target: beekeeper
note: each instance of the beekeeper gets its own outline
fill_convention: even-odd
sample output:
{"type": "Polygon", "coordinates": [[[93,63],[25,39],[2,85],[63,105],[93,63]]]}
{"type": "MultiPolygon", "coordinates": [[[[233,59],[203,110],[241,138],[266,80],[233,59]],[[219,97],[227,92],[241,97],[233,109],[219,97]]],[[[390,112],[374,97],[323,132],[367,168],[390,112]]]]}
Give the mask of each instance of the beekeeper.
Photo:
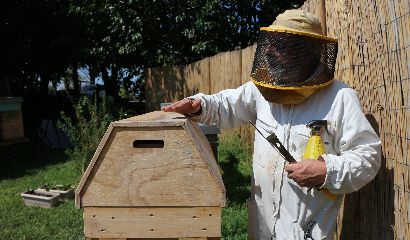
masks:
{"type": "Polygon", "coordinates": [[[198,94],[165,107],[162,111],[175,111],[186,115],[205,124],[216,124],[222,128],[232,128],[251,121],[267,136],[274,132],[298,163],[288,165],[275,149],[259,134],[255,133],[251,198],[248,201],[248,235],[250,239],[333,239],[337,215],[341,205],[344,194],[356,191],[373,179],[378,171],[381,163],[380,152],[380,140],[363,114],[356,92],[340,81],[333,79],[337,50],[337,40],[324,36],[318,18],[301,10],[288,10],[278,16],[271,26],[261,29],[249,82],[236,89],[228,89],[213,95],[198,94]],[[305,125],[312,120],[328,120],[328,131],[322,131],[321,135],[327,152],[318,159],[301,159],[311,131],[305,125]],[[309,186],[328,190],[337,196],[335,200],[315,188],[309,191],[309,186]]]}

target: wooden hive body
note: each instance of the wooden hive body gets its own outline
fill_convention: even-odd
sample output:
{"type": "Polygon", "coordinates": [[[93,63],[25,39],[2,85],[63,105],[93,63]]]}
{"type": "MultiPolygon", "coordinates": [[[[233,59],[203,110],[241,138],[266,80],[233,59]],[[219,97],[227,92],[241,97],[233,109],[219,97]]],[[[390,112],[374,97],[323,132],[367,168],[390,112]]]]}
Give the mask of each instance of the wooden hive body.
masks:
{"type": "Polygon", "coordinates": [[[16,97],[0,97],[0,145],[6,145],[24,141],[24,131],[22,110],[21,106],[22,98],[16,97]]]}
{"type": "Polygon", "coordinates": [[[195,237],[220,237],[220,227],[221,207],[225,207],[225,190],[219,169],[212,153],[211,147],[197,125],[183,116],[175,113],[154,112],[111,123],[83,177],[76,191],[76,208],[84,208],[84,226],[85,236],[91,238],[172,238],[195,237]]]}

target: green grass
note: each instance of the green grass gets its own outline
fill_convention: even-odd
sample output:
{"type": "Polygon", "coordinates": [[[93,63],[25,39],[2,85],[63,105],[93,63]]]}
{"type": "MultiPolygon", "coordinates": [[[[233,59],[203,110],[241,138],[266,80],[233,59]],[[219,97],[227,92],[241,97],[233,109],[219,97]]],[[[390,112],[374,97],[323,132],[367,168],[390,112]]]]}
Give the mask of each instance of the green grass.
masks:
{"type": "Polygon", "coordinates": [[[49,150],[43,146],[38,146],[34,149],[32,144],[27,143],[6,147],[0,148],[0,154],[1,158],[0,165],[0,239],[76,239],[83,239],[83,232],[82,211],[75,208],[73,201],[66,202],[53,209],[48,209],[33,207],[28,207],[23,205],[20,193],[31,188],[36,188],[47,183],[52,185],[59,184],[64,184],[77,185],[81,176],[81,166],[75,161],[67,161],[63,152],[49,150]]]}
{"type": "MultiPolygon", "coordinates": [[[[23,206],[20,193],[31,188],[36,188],[47,183],[51,185],[64,184],[77,185],[81,177],[82,162],[69,159],[63,152],[51,150],[44,146],[33,146],[30,142],[9,147],[0,147],[0,239],[54,239],[58,240],[71,239],[83,239],[83,228],[82,211],[75,208],[73,200],[62,204],[52,209],[23,206]]],[[[238,136],[233,135],[221,139],[219,147],[219,163],[223,172],[223,177],[227,192],[227,207],[223,209],[222,224],[222,234],[224,239],[246,239],[247,214],[245,201],[249,194],[250,185],[251,157],[249,147],[241,142],[238,136]]]]}
{"type": "Polygon", "coordinates": [[[220,144],[218,150],[218,162],[222,170],[222,175],[226,189],[227,201],[227,207],[222,212],[222,235],[224,239],[247,239],[247,213],[246,200],[250,195],[251,172],[252,152],[250,145],[241,140],[239,136],[235,134],[230,134],[220,140],[220,144]]]}

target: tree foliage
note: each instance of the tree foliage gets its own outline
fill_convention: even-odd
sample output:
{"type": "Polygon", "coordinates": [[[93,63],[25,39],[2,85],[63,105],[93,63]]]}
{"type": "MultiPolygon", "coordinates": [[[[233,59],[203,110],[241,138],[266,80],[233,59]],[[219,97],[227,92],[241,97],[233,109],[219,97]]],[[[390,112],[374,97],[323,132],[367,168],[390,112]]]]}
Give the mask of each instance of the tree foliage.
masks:
{"type": "MultiPolygon", "coordinates": [[[[25,0],[6,0],[1,10],[0,30],[4,37],[0,40],[1,56],[0,82],[9,80],[14,95],[23,95],[25,91],[46,90],[50,81],[56,83],[70,69],[75,71],[78,67],[86,67],[102,77],[108,94],[117,97],[120,90],[143,97],[143,69],[147,67],[166,66],[189,63],[220,52],[247,47],[256,41],[261,26],[269,25],[277,14],[287,9],[300,6],[304,1],[299,0],[287,1],[283,0],[257,1],[235,0],[189,0],[185,1],[171,0],[121,0],[117,1],[99,0],[39,0],[35,1],[25,0]]],[[[79,78],[74,73],[72,78],[79,78]]]]}
{"type": "Polygon", "coordinates": [[[81,21],[69,11],[70,1],[65,0],[45,1],[13,1],[7,0],[3,5],[1,9],[1,21],[0,30],[3,36],[0,41],[1,54],[0,57],[0,79],[4,79],[6,75],[10,81],[14,95],[23,95],[23,91],[41,90],[47,91],[49,81],[58,81],[61,74],[70,66],[74,63],[79,62],[79,58],[87,54],[86,50],[82,44],[85,40],[83,36],[81,21]]]}
{"type": "Polygon", "coordinates": [[[108,61],[114,61],[121,65],[130,65],[141,64],[147,66],[162,66],[187,63],[223,51],[246,47],[255,42],[258,36],[259,28],[270,24],[279,13],[286,9],[300,6],[303,1],[241,1],[213,0],[201,1],[197,0],[185,1],[170,0],[154,1],[118,1],[98,0],[90,1],[78,0],[72,10],[80,15],[87,23],[88,32],[92,35],[93,47],[92,52],[108,61]]]}

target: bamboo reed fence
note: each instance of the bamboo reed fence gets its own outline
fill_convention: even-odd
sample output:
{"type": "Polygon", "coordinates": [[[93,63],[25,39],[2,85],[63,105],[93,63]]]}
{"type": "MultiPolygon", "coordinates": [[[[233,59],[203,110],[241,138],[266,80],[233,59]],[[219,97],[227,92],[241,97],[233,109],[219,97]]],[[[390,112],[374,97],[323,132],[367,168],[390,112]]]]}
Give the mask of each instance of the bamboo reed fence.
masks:
{"type": "MultiPolygon", "coordinates": [[[[374,0],[364,1],[342,0],[308,0],[301,8],[320,16],[326,23],[327,36],[339,38],[339,51],[336,66],[336,77],[352,86],[358,93],[365,113],[382,140],[383,160],[381,168],[376,178],[369,184],[357,192],[346,195],[343,207],[339,215],[337,234],[337,239],[389,239],[406,240],[410,239],[410,103],[410,0],[374,0]]],[[[256,45],[243,49],[219,54],[188,65],[165,68],[152,68],[146,70],[146,82],[147,110],[159,109],[160,102],[172,102],[199,92],[210,94],[229,88],[235,88],[248,81],[256,45]]],[[[244,138],[252,139],[253,131],[248,127],[243,127],[239,131],[244,138]]]]}
{"type": "MultiPolygon", "coordinates": [[[[356,193],[345,195],[344,208],[339,217],[339,234],[341,239],[410,239],[410,212],[409,205],[410,197],[409,193],[410,173],[410,107],[409,101],[410,75],[410,1],[390,0],[367,1],[339,0],[337,1],[326,1],[326,22],[328,35],[339,39],[339,49],[336,76],[354,87],[358,93],[365,113],[382,140],[383,160],[381,170],[374,181],[356,193]]],[[[318,7],[322,2],[318,0],[311,0],[306,2],[302,8],[313,13],[320,11],[318,7]]]]}

